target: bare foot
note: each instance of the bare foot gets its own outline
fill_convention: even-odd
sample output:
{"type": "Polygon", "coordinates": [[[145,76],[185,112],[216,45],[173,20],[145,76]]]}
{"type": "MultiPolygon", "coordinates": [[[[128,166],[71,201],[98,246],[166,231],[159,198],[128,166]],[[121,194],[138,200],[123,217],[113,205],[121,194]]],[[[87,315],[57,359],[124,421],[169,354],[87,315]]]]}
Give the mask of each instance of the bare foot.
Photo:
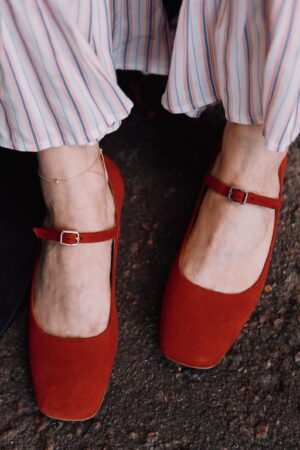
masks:
{"type": "MultiPolygon", "coordinates": [[[[253,285],[261,273],[267,257],[273,233],[275,213],[273,209],[252,205],[242,205],[230,201],[212,190],[208,190],[203,200],[197,219],[186,246],[182,260],[182,268],[185,275],[189,280],[202,287],[225,293],[237,293],[245,290],[253,285]]],[[[265,148],[261,126],[246,126],[234,124],[227,124],[224,135],[222,149],[216,160],[212,173],[217,178],[230,185],[237,186],[244,190],[271,197],[278,197],[280,188],[278,176],[278,170],[285,153],[274,153],[265,148]]]]}
{"type": "MultiPolygon", "coordinates": [[[[41,241],[42,247],[40,263],[36,281],[35,306],[35,313],[37,321],[46,332],[53,335],[67,337],[85,337],[94,336],[104,331],[108,324],[110,309],[110,277],[112,241],[97,243],[82,244],[74,247],[65,246],[53,241],[41,241]]],[[[43,193],[47,208],[47,213],[44,223],[44,227],[60,230],[65,229],[83,231],[97,231],[112,227],[115,221],[113,197],[106,179],[102,163],[100,158],[94,167],[89,171],[71,180],[57,184],[41,180],[43,193]]],[[[78,146],[55,148],[45,150],[39,155],[40,171],[50,177],[69,177],[90,167],[99,152],[98,144],[89,149],[78,146]]]]}

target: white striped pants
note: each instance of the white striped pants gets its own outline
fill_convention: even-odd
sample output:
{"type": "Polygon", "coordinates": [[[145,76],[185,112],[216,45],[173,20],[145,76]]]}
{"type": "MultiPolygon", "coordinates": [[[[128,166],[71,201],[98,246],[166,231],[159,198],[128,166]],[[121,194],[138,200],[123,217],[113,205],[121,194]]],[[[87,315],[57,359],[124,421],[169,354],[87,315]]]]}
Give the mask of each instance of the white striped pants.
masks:
{"type": "Polygon", "coordinates": [[[154,74],[168,74],[168,80],[161,104],[172,113],[185,113],[196,118],[207,105],[222,101],[228,121],[242,124],[263,124],[266,146],[272,151],[283,151],[299,135],[300,115],[299,101],[300,87],[300,0],[183,0],[175,33],[171,32],[162,0],[0,0],[0,146],[23,151],[36,151],[62,145],[82,145],[102,138],[106,134],[117,129],[122,121],[130,112],[132,103],[117,84],[116,69],[132,69],[154,74]]]}

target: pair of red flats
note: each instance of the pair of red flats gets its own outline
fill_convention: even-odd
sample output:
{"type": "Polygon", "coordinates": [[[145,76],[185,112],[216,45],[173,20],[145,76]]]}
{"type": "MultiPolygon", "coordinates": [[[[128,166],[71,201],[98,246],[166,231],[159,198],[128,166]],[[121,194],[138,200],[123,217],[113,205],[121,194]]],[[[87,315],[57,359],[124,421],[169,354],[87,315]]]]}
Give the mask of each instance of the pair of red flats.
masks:
{"type": "MultiPolygon", "coordinates": [[[[282,188],[286,163],[286,157],[279,168],[280,195],[277,199],[269,198],[245,191],[238,187],[228,186],[210,174],[206,175],[191,221],[181,247],[170,274],[163,299],[160,334],[161,348],[164,355],[171,360],[190,367],[205,369],[215,366],[224,356],[240,333],[259,299],[265,283],[275,241],[282,198],[282,188]],[[209,290],[194,284],[185,277],[181,269],[181,259],[185,246],[198,214],[199,208],[207,189],[212,189],[235,203],[257,205],[275,210],[275,221],[273,235],[268,256],[260,276],[253,286],[239,294],[228,294],[209,290]]],[[[86,420],[94,416],[100,408],[108,386],[116,354],[118,337],[118,324],[115,287],[117,254],[120,235],[121,210],[124,196],[124,187],[121,174],[116,166],[109,158],[104,158],[115,203],[115,225],[112,229],[96,232],[81,232],[73,230],[53,230],[41,228],[33,228],[37,238],[54,240],[63,245],[74,246],[113,239],[113,249],[111,279],[111,305],[109,322],[105,331],[98,336],[87,338],[63,338],[47,334],[36,321],[34,311],[35,281],[39,263],[39,250],[36,258],[32,282],[29,333],[29,349],[32,375],[38,406],[45,415],[53,418],[72,421],[86,420]]]]}

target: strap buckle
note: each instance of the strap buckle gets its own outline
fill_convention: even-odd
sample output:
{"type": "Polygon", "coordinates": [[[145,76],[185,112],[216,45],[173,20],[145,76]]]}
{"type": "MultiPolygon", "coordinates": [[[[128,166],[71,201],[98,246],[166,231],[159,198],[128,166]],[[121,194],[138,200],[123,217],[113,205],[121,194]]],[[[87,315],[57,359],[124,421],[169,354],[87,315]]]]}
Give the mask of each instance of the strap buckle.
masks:
{"type": "Polygon", "coordinates": [[[70,230],[62,230],[60,233],[59,239],[59,243],[62,245],[71,246],[78,246],[80,242],[80,234],[78,231],[70,230]],[[63,238],[65,234],[71,234],[75,236],[75,238],[76,242],[74,243],[65,242],[64,243],[63,238]]]}
{"type": "Polygon", "coordinates": [[[233,202],[239,203],[242,205],[244,205],[247,201],[248,195],[248,191],[246,191],[235,186],[230,186],[227,196],[228,199],[233,202]],[[244,197],[242,201],[237,201],[232,198],[234,191],[238,191],[244,194],[244,197]]]}

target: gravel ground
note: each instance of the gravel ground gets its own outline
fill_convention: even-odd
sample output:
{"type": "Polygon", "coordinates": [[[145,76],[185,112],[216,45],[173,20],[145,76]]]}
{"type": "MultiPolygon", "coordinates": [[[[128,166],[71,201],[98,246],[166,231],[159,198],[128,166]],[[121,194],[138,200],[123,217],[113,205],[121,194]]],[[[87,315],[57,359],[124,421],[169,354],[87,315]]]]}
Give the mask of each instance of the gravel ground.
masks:
{"type": "Polygon", "coordinates": [[[36,177],[34,156],[3,150],[1,156],[2,213],[0,223],[1,302],[9,296],[25,299],[16,318],[0,341],[0,450],[21,450],[172,449],[212,450],[247,449],[300,449],[300,303],[299,280],[299,239],[300,187],[296,180],[300,165],[300,154],[295,145],[291,148],[278,238],[266,287],[259,304],[241,335],[220,365],[206,372],[181,367],[166,360],[160,353],[158,341],[160,302],[168,272],[181,240],[198,193],[201,180],[221,133],[224,122],[221,111],[215,108],[208,111],[198,120],[168,114],[156,106],[162,82],[149,78],[146,85],[155,93],[145,100],[146,107],[136,107],[119,131],[108,136],[103,142],[104,150],[120,165],[127,187],[123,218],[123,226],[118,267],[118,300],[120,323],[119,349],[108,393],[100,411],[96,417],[84,423],[65,423],[46,418],[39,412],[34,399],[27,357],[26,331],[28,311],[28,293],[24,296],[30,278],[34,241],[29,228],[42,217],[43,211],[36,177]]]}

